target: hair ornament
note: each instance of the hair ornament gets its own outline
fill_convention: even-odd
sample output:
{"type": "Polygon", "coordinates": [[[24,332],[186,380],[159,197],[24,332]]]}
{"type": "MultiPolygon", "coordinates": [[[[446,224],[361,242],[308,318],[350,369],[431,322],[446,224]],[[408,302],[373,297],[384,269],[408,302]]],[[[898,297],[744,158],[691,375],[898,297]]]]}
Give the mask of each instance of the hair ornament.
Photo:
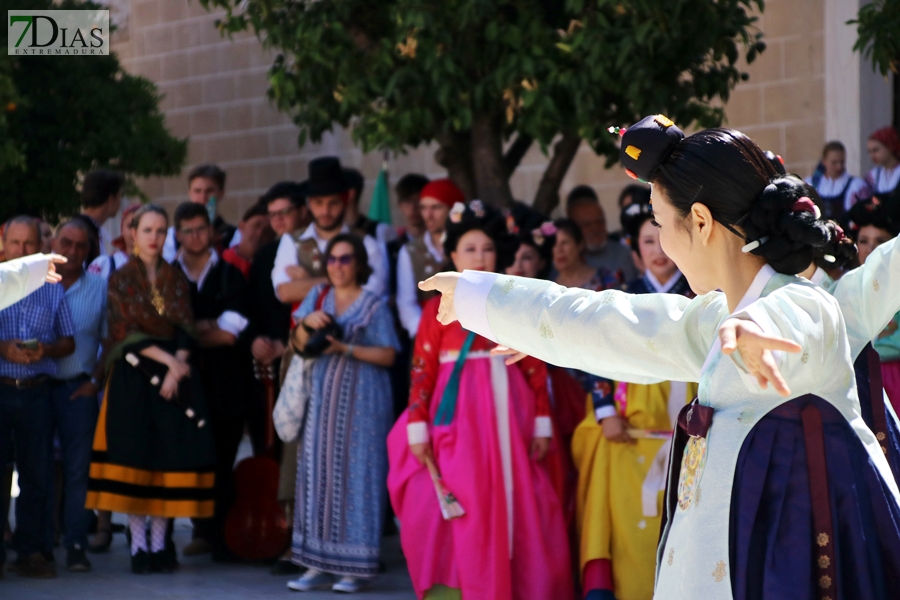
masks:
{"type": "Polygon", "coordinates": [[[502,212],[505,218],[507,232],[511,235],[518,235],[519,231],[519,228],[512,213],[509,208],[504,208],[502,212]]]}
{"type": "Polygon", "coordinates": [[[756,240],[752,241],[743,246],[741,249],[743,253],[749,253],[758,248],[769,240],[768,236],[764,236],[756,240]]]}
{"type": "Polygon", "coordinates": [[[480,219],[484,218],[485,214],[485,209],[481,200],[475,199],[470,202],[469,207],[471,211],[475,214],[476,218],[480,219]]]}
{"type": "Polygon", "coordinates": [[[622,136],[620,147],[620,161],[629,177],[643,183],[651,181],[657,170],[669,157],[685,136],[672,120],[662,114],[649,115],[629,128],[610,128],[610,132],[617,133],[622,136]]]}
{"type": "Polygon", "coordinates": [[[817,219],[821,219],[821,211],[817,205],[808,197],[804,196],[795,201],[791,208],[791,212],[809,212],[814,214],[817,219]]]}
{"type": "Polygon", "coordinates": [[[609,133],[620,136],[624,136],[627,130],[626,128],[611,126],[607,129],[609,133]]]}
{"type": "Polygon", "coordinates": [[[449,218],[451,222],[457,224],[461,222],[466,208],[464,203],[460,202],[456,202],[451,209],[449,214],[449,218]]]}
{"type": "Polygon", "coordinates": [[[829,254],[823,254],[822,257],[825,261],[831,263],[835,263],[836,259],[833,255],[829,254]]]}
{"type": "Polygon", "coordinates": [[[532,238],[537,246],[543,246],[548,239],[556,235],[558,231],[557,228],[552,221],[548,221],[532,231],[532,238]]]}

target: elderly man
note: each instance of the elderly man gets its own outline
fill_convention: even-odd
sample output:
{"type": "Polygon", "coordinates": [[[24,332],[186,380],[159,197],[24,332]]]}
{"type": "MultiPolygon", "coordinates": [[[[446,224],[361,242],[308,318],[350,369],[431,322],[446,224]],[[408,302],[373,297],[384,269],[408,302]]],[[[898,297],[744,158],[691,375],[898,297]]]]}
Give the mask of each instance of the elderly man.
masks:
{"type": "MultiPolygon", "coordinates": [[[[56,359],[70,355],[74,350],[74,324],[61,286],[44,286],[18,302],[0,311],[0,464],[6,464],[11,437],[15,444],[15,454],[21,492],[16,505],[16,532],[14,543],[19,555],[15,567],[21,577],[55,577],[55,565],[46,559],[52,551],[49,529],[47,505],[49,501],[52,463],[52,378],[57,375],[56,359]]],[[[7,223],[4,233],[4,246],[7,258],[14,259],[36,253],[40,245],[40,234],[37,221],[28,217],[15,217],[7,223]]],[[[0,546],[0,565],[6,562],[6,550],[0,546]]]]}
{"type": "MultiPolygon", "coordinates": [[[[59,438],[64,482],[64,545],[67,551],[67,569],[74,572],[90,571],[91,565],[86,556],[87,536],[91,522],[91,514],[85,507],[92,443],[98,415],[97,395],[104,370],[97,359],[101,342],[107,335],[107,284],[105,279],[96,274],[85,272],[83,265],[90,248],[90,231],[83,221],[74,219],[59,227],[52,244],[53,251],[67,258],[68,262],[59,268],[66,301],[75,323],[75,352],[56,361],[57,371],[53,392],[52,409],[55,430],[59,438]]],[[[52,510],[54,502],[47,503],[52,510]]]]}
{"type": "Polygon", "coordinates": [[[624,245],[609,239],[605,213],[594,190],[588,186],[583,185],[575,187],[569,194],[566,207],[567,216],[576,223],[581,230],[586,242],[587,250],[585,257],[587,263],[595,269],[604,268],[610,271],[621,273],[624,281],[630,281],[638,276],[631,254],[631,250],[624,245]]]}

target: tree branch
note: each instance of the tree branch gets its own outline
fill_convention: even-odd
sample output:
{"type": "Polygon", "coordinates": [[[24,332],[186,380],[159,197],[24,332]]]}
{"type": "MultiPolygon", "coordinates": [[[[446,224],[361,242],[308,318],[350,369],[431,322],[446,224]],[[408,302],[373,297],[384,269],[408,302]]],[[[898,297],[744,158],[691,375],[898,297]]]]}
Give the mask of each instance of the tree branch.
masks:
{"type": "Polygon", "coordinates": [[[566,133],[554,145],[553,155],[541,179],[533,204],[534,209],[546,215],[550,214],[560,203],[559,190],[562,180],[567,172],[581,144],[581,138],[573,133],[566,133]]]}
{"type": "Polygon", "coordinates": [[[527,135],[519,133],[515,140],[506,152],[503,158],[503,163],[507,177],[511,177],[525,155],[533,143],[533,138],[527,135]]]}

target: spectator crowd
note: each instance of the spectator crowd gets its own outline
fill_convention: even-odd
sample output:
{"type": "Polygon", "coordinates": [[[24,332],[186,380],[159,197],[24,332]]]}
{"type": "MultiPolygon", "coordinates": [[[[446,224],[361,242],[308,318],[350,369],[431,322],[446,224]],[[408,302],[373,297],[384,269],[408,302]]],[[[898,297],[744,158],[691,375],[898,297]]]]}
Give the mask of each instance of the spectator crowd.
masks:
{"type": "MultiPolygon", "coordinates": [[[[528,358],[511,367],[490,353],[494,343],[436,320],[438,302],[417,284],[442,270],[481,270],[551,280],[568,287],[691,294],[685,280],[661,249],[650,211],[650,187],[630,184],[618,197],[620,227],[614,231],[594,189],[580,184],[567,195],[563,217],[553,221],[519,202],[500,212],[466,196],[451,180],[406,173],[393,186],[403,226],[375,222],[360,211],[365,178],[331,156],[311,161],[306,182],[277,182],[232,226],[218,212],[226,202],[226,173],[215,165],[198,165],[188,174],[186,199],[171,215],[155,204],[121,206],[124,179],[117,171],[93,170],[83,180],[80,213],[54,227],[26,214],[9,217],[1,231],[5,261],[51,250],[66,257],[60,285],[46,286],[0,312],[0,504],[8,516],[13,467],[19,475],[14,532],[6,523],[0,565],[25,577],[55,577],[54,546],[63,545],[69,571],[90,571],[89,554],[107,551],[114,539],[113,513],[125,514],[134,573],[170,572],[178,567],[178,551],[172,542],[172,518],[193,520],[193,540],[180,552],[230,562],[244,559],[228,538],[228,518],[241,491],[233,472],[239,444],[248,435],[255,455],[275,457],[279,463],[277,503],[293,531],[273,572],[297,577],[288,584],[293,590],[359,591],[382,570],[379,541],[398,527],[411,574],[419,596],[457,598],[461,587],[499,598],[525,588],[536,598],[560,598],[613,588],[609,551],[637,562],[635,598],[652,588],[656,526],[641,506],[641,489],[662,442],[643,439],[637,490],[627,498],[639,530],[596,524],[627,518],[614,505],[590,504],[611,486],[591,460],[603,447],[633,443],[635,431],[671,429],[667,419],[639,424],[634,409],[657,393],[691,399],[691,389],[632,387],[528,358]],[[441,500],[463,506],[467,519],[446,520],[433,491],[437,477],[453,490],[441,500]],[[103,224],[121,213],[121,236],[111,240],[103,224]],[[278,398],[272,422],[271,390],[278,398]],[[16,559],[7,563],[7,548],[15,549],[16,559]]],[[[841,142],[826,143],[819,168],[806,181],[823,215],[841,221],[859,246],[861,260],[900,231],[900,136],[889,126],[872,133],[868,150],[875,167],[862,179],[847,172],[841,142]]],[[[900,410],[900,336],[897,317],[874,345],[882,357],[884,389],[900,410]]],[[[841,272],[822,262],[808,278],[838,278],[841,272]]]]}

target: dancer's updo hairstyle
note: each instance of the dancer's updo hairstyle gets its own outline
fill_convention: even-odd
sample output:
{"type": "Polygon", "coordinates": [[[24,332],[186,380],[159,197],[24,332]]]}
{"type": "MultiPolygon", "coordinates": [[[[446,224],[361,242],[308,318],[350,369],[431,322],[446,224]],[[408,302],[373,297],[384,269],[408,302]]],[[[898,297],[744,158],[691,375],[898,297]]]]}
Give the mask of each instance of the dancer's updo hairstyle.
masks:
{"type": "Polygon", "coordinates": [[[745,241],[747,251],[762,257],[779,273],[799,274],[812,263],[817,250],[825,249],[842,235],[840,229],[819,218],[819,213],[801,181],[778,173],[761,149],[748,137],[739,131],[723,128],[708,129],[687,137],[667,117],[656,115],[644,119],[623,133],[620,156],[629,176],[661,188],[681,218],[688,217],[693,203],[701,203],[709,209],[714,219],[745,241]]]}
{"type": "Polygon", "coordinates": [[[471,230],[479,230],[483,232],[494,241],[497,254],[496,272],[501,272],[513,262],[516,247],[513,235],[509,233],[505,216],[492,209],[479,200],[473,200],[468,204],[456,202],[449,213],[446,223],[443,245],[445,256],[452,263],[451,254],[456,251],[460,239],[471,230]]]}

